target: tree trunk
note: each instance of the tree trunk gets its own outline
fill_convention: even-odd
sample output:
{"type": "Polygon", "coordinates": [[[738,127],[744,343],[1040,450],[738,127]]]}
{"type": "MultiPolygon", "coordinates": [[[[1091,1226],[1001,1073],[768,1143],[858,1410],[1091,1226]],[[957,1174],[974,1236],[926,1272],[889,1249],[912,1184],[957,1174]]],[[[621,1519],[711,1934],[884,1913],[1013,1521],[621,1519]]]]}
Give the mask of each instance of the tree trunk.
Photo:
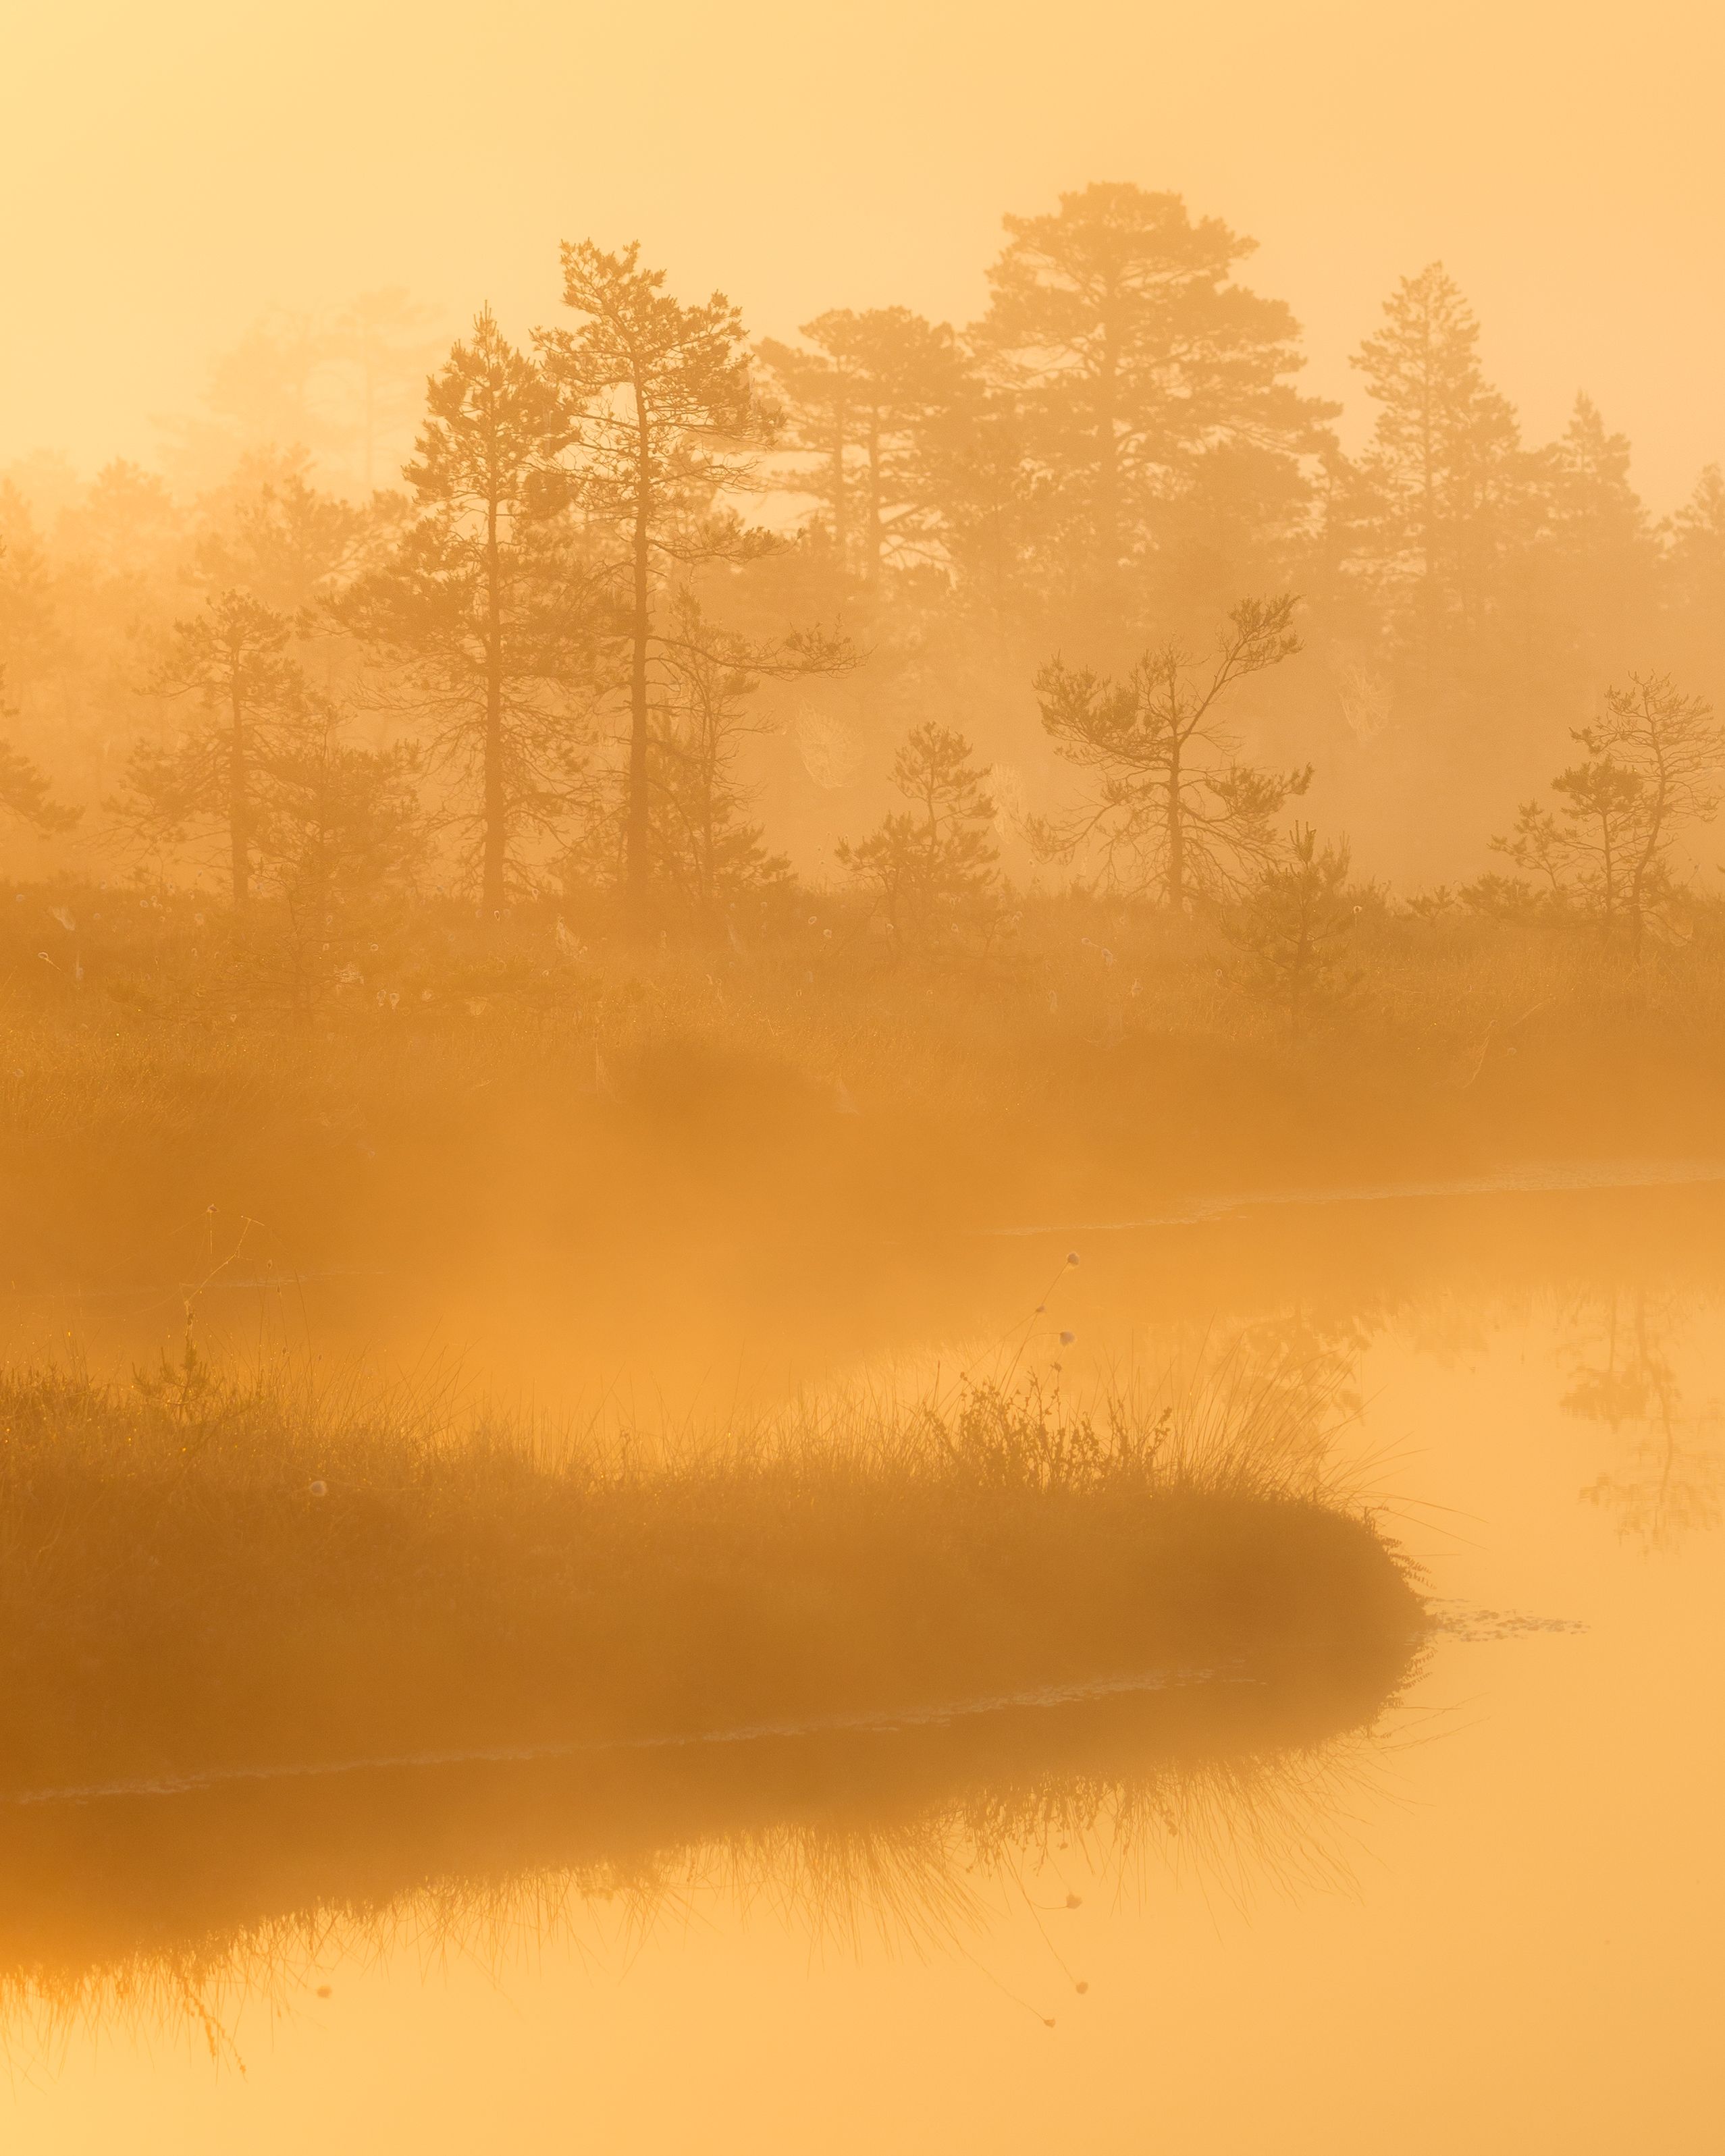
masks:
{"type": "Polygon", "coordinates": [[[625,909],[630,925],[638,933],[645,932],[649,911],[649,731],[647,667],[650,624],[651,455],[646,402],[638,383],[635,389],[638,433],[638,449],[634,543],[629,754],[625,834],[625,909]]]}
{"type": "Polygon", "coordinates": [[[362,489],[367,503],[373,494],[376,433],[376,372],[372,341],[368,333],[362,331],[363,404],[362,489]]]}
{"type": "Polygon", "coordinates": [[[1429,696],[1435,674],[1438,638],[1437,616],[1440,602],[1436,486],[1437,444],[1435,411],[1434,363],[1428,321],[1420,382],[1420,546],[1422,570],[1420,593],[1421,662],[1424,689],[1429,696]]]}
{"type": "Polygon", "coordinates": [[[249,892],[249,868],[250,811],[247,746],[244,706],[237,673],[230,685],[230,729],[228,751],[228,781],[232,899],[236,916],[248,909],[249,892]]]}
{"type": "Polygon", "coordinates": [[[506,803],[503,767],[501,598],[497,504],[495,495],[488,504],[485,567],[487,583],[486,697],[483,762],[484,812],[482,907],[488,918],[501,910],[506,898],[506,803]]]}
{"type": "Polygon", "coordinates": [[[850,541],[845,453],[848,444],[848,405],[842,396],[835,399],[834,408],[834,433],[831,479],[834,542],[841,576],[849,572],[850,541]]]}
{"type": "Polygon", "coordinates": [[[1173,910],[1183,912],[1186,897],[1186,885],[1181,756],[1181,742],[1176,732],[1170,739],[1166,825],[1167,834],[1167,867],[1165,882],[1168,901],[1173,910]]]}
{"type": "Polygon", "coordinates": [[[1096,426],[1098,459],[1096,511],[1098,565],[1105,588],[1111,588],[1120,561],[1120,527],[1118,449],[1117,432],[1118,357],[1117,326],[1111,316],[1104,321],[1102,362],[1098,379],[1096,426]]]}
{"type": "Polygon", "coordinates": [[[880,417],[879,407],[870,407],[867,444],[869,473],[867,581],[871,589],[878,588],[884,549],[882,506],[880,417]]]}
{"type": "MultiPolygon", "coordinates": [[[[1642,951],[1646,887],[1661,853],[1668,808],[1670,785],[1667,766],[1656,725],[1650,713],[1649,741],[1658,779],[1649,819],[1646,838],[1634,867],[1630,892],[1631,957],[1639,965],[1642,951]]],[[[1646,698],[1644,691],[1643,709],[1646,709],[1646,698]]]]}

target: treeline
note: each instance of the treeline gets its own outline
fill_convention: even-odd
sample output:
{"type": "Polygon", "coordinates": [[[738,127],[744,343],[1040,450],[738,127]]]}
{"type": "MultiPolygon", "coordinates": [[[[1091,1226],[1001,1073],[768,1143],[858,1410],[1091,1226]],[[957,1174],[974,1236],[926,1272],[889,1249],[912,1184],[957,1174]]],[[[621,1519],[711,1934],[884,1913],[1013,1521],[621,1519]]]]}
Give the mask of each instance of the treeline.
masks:
{"type": "Polygon", "coordinates": [[[1512,856],[1481,901],[1630,911],[1635,933],[1678,879],[1673,834],[1711,818],[1717,740],[1702,699],[1725,676],[1725,478],[1710,466],[1679,513],[1656,526],[1630,485],[1629,447],[1584,395],[1558,441],[1532,445],[1482,370],[1475,319],[1440,264],[1403,280],[1355,358],[1372,422],[1358,455],[1343,449],[1337,407],[1301,393],[1298,324],[1244,278],[1252,243],[1168,195],[1095,184],[1043,216],[1009,217],[984,316],[962,332],[897,308],[825,312],[788,341],[753,341],[727,300],[685,305],[629,250],[565,246],[561,311],[519,344],[485,310],[429,377],[401,488],[370,488],[421,361],[413,311],[382,295],[327,330],[265,326],[217,372],[207,420],[180,429],[166,475],[116,463],[86,486],[39,458],[0,484],[0,701],[6,708],[0,785],[21,865],[55,859],[219,880],[238,910],[285,914],[314,952],[326,922],[403,890],[443,884],[495,913],[522,891],[553,888],[639,928],[724,927],[790,903],[796,878],[854,878],[900,943],[936,916],[985,937],[999,905],[996,862],[1182,906],[1344,858],[1287,822],[1292,801],[1404,888],[1480,872],[1493,832],[1512,856]],[[1687,792],[1661,794],[1653,706],[1680,714],[1687,792]],[[1517,807],[1563,766],[1553,808],[1517,807]]]}

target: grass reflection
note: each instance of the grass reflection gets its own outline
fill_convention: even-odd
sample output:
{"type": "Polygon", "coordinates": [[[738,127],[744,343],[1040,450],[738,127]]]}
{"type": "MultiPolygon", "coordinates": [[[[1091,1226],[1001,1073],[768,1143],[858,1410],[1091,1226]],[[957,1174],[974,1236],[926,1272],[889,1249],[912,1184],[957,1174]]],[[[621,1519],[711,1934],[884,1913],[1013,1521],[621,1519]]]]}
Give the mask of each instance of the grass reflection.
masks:
{"type": "Polygon", "coordinates": [[[709,1888],[780,1907],[821,1938],[937,1940],[975,1921],[989,1891],[1075,1848],[1118,1873],[1167,1857],[1218,1880],[1326,1876],[1339,1786],[1408,1675],[1424,1621],[1409,1568],[1337,1470],[1329,1433],[1339,1400],[1335,1363],[1271,1342],[1080,1402],[1062,1393],[1058,1350],[1035,1345],[1042,1311],[984,1372],[904,1396],[848,1394],[681,1447],[562,1446],[521,1427],[445,1427],[391,1404],[182,1364],[123,1386],[17,1371],[0,1388],[0,1530],[13,1681],[0,1706],[0,1989],[18,2017],[63,2030],[84,2014],[191,2017],[217,2046],[237,2000],[259,1989],[286,1995],[331,1953],[381,1952],[403,1938],[495,1951],[583,1922],[607,1901],[636,1924],[709,1888]]]}
{"type": "Polygon", "coordinates": [[[1339,1878],[1351,1799],[1374,1758],[1373,1732],[1410,1676],[1415,1643],[1384,1635],[1347,1658],[1310,1654],[1271,1676],[1091,1686],[1064,1697],[977,1703],[869,1726],[601,1748],[542,1761],[473,1761],[230,1781],[171,1793],[6,1806],[0,1862],[0,2000],[14,2044],[40,2051],[87,2022],[189,2026],[219,2051],[243,2003],[261,1996],[289,2005],[336,1964],[398,1951],[477,1955],[502,1966],[521,1951],[608,1927],[639,1933],[706,1892],[773,1912],[821,1941],[855,1948],[870,1937],[928,1949],[958,1939],[1029,1880],[1084,1866],[1124,1885],[1166,1865],[1239,1894],[1339,1878]]]}

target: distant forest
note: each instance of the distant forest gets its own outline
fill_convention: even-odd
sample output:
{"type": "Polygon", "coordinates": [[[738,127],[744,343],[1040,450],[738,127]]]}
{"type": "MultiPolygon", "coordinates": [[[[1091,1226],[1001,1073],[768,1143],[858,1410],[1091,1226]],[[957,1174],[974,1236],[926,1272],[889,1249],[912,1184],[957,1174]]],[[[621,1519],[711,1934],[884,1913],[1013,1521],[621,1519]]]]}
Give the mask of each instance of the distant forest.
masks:
{"type": "Polygon", "coordinates": [[[1162,855],[1101,843],[1070,820],[1084,739],[1173,651],[1209,665],[1219,626],[1253,601],[1282,642],[1232,693],[1222,771],[1277,771],[1266,814],[1286,801],[1399,892],[1474,876],[1630,675],[1666,676],[1691,699],[1725,693],[1725,478],[1710,465],[1674,516],[1656,523],[1630,482],[1630,446],[1584,393],[1558,440],[1533,444],[1481,367],[1476,317],[1440,263],[1404,277],[1354,354],[1363,450],[1343,453],[1337,406],[1302,393],[1301,328],[1286,303],[1252,289],[1252,242],[1168,194],[1096,183],[1041,214],[1008,217],[983,316],[962,330],[896,307],[820,313],[787,341],[757,337],[727,299],[676,296],[639,254],[572,242],[547,269],[545,325],[517,346],[482,307],[452,351],[428,345],[425,312],[399,291],[372,295],[326,320],[266,319],[214,367],[201,417],[166,428],[159,470],[116,461],[90,480],[39,453],[0,478],[0,833],[13,872],[198,878],[239,906],[320,858],[324,879],[422,878],[496,909],[536,889],[609,893],[639,919],[722,921],[769,890],[852,873],[919,729],[927,764],[988,802],[1012,876],[1182,900],[1162,855]]]}

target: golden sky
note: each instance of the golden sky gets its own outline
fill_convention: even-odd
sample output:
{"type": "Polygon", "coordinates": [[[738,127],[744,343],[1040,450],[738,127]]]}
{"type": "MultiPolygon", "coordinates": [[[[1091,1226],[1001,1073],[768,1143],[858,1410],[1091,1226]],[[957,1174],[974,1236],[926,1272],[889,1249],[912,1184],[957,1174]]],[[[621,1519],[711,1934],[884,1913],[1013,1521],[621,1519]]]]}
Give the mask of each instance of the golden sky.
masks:
{"type": "Polygon", "coordinates": [[[1290,300],[1307,329],[1313,388],[1348,389],[1347,360],[1394,277],[1441,254],[1483,316],[1488,365],[1536,435],[1553,430],[1583,386],[1635,441],[1640,482],[1661,508],[1685,494],[1702,460],[1725,457],[1725,162],[1716,131],[1724,34],[1718,8],[1680,0],[1398,0],[1168,6],[1164,0],[887,0],[595,6],[531,0],[0,0],[0,457],[59,445],[84,464],[151,449],[151,415],[189,406],[211,354],[269,305],[311,310],[382,284],[403,283],[456,323],[486,297],[519,331],[554,314],[559,239],[639,239],[687,295],[722,285],[758,331],[783,333],[823,306],[901,302],[957,321],[978,311],[1003,210],[1034,211],[1093,177],[1173,188],[1260,240],[1254,281],[1290,300]]]}

